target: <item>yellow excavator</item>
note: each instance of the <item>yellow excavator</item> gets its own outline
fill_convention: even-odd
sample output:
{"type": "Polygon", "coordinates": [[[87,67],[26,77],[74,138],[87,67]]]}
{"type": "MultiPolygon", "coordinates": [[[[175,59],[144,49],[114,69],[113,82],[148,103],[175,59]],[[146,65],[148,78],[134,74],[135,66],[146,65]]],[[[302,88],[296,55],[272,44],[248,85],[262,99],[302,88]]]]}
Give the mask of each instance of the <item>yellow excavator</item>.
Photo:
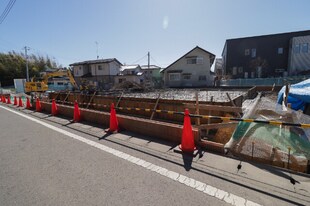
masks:
{"type": "Polygon", "coordinates": [[[70,70],[58,70],[60,71],[50,72],[52,73],[47,73],[40,78],[39,79],[33,78],[32,78],[30,82],[26,82],[25,85],[25,93],[28,94],[32,92],[44,92],[48,90],[48,79],[54,77],[68,77],[70,82],[72,85],[74,89],[79,90],[79,88],[76,83],[74,78],[72,75],[70,70]]]}

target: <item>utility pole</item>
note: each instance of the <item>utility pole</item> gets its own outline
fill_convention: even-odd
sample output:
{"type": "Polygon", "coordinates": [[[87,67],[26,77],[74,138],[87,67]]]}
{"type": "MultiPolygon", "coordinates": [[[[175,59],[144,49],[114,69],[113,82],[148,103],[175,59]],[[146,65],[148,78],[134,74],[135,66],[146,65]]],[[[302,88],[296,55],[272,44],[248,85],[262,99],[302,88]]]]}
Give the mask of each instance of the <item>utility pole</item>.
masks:
{"type": "Polygon", "coordinates": [[[24,47],[25,51],[26,63],[26,78],[28,83],[29,81],[29,75],[28,62],[28,58],[27,51],[31,49],[30,48],[26,46],[24,47]]]}
{"type": "Polygon", "coordinates": [[[150,69],[150,52],[148,52],[148,69],[150,69]]]}
{"type": "Polygon", "coordinates": [[[95,41],[96,47],[97,59],[99,59],[98,50],[98,43],[99,42],[95,41]]]}

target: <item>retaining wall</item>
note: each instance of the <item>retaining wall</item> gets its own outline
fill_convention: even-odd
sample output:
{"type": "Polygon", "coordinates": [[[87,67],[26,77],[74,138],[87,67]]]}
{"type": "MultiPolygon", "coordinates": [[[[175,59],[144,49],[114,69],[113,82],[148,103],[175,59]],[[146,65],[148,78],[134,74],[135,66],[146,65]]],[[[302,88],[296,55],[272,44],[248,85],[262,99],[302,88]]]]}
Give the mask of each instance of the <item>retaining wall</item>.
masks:
{"type": "MultiPolygon", "coordinates": [[[[119,114],[117,114],[117,118],[119,123],[120,130],[125,130],[139,134],[148,136],[162,139],[173,142],[180,143],[182,135],[182,125],[175,124],[171,123],[166,123],[154,120],[150,120],[141,118],[128,116],[119,114]]],[[[108,128],[109,126],[109,122],[110,114],[107,112],[98,111],[80,108],[81,116],[82,121],[86,121],[102,125],[103,127],[108,128]]],[[[73,114],[74,108],[71,106],[61,105],[57,105],[59,115],[62,115],[73,119],[73,114]]],[[[50,114],[51,111],[51,103],[45,102],[41,102],[42,109],[50,114]]],[[[198,129],[193,127],[194,138],[197,145],[200,142],[198,134],[198,129]]]]}

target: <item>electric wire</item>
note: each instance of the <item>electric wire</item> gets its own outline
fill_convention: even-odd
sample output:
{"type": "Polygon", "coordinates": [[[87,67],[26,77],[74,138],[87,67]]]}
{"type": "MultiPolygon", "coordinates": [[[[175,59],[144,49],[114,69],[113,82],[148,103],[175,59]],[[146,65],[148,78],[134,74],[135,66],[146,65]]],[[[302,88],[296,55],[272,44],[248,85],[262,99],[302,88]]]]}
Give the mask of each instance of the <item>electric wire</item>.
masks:
{"type": "Polygon", "coordinates": [[[145,58],[146,56],[147,58],[147,54],[145,55],[144,56],[133,63],[131,64],[135,64],[139,62],[145,58]]]}
{"type": "Polygon", "coordinates": [[[161,63],[160,65],[151,55],[151,59],[159,66],[162,67],[161,63]]]}
{"type": "Polygon", "coordinates": [[[0,24],[4,23],[3,22],[6,18],[9,13],[14,5],[16,1],[17,0],[10,0],[2,14],[1,13],[0,20],[0,24]]]}

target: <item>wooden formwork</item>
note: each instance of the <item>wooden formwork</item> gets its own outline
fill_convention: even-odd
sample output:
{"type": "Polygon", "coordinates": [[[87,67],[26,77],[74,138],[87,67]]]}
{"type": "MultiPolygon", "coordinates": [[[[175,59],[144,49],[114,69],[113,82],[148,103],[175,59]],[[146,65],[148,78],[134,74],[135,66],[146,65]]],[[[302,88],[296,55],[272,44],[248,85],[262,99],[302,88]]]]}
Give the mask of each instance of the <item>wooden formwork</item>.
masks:
{"type": "MultiPolygon", "coordinates": [[[[136,108],[149,109],[153,110],[155,108],[159,110],[163,110],[179,112],[183,112],[187,107],[191,114],[195,114],[196,110],[195,101],[181,100],[156,99],[138,98],[122,97],[120,101],[119,100],[120,97],[112,96],[104,96],[98,95],[94,96],[90,95],[85,95],[74,93],[69,94],[65,93],[51,93],[49,98],[58,100],[61,102],[65,101],[72,103],[76,100],[82,107],[102,111],[109,111],[109,107],[103,107],[103,105],[110,106],[113,102],[116,106],[117,102],[119,107],[125,108],[122,110],[118,110],[118,113],[123,114],[142,117],[150,119],[152,115],[152,112],[147,112],[143,110],[138,111],[133,109],[129,110],[126,108],[136,108]]],[[[223,116],[230,112],[233,117],[235,112],[236,111],[241,112],[240,101],[242,101],[242,97],[239,96],[233,100],[240,106],[232,107],[230,102],[220,102],[212,103],[212,105],[208,102],[203,101],[199,101],[199,114],[204,115],[223,116]]],[[[174,115],[158,112],[160,113],[154,113],[153,119],[161,120],[170,122],[174,122],[183,123],[183,115],[174,115]]],[[[220,123],[216,120],[209,121],[206,119],[201,119],[201,124],[214,123],[220,123]]],[[[195,122],[194,118],[192,118],[193,125],[195,122]]]]}

